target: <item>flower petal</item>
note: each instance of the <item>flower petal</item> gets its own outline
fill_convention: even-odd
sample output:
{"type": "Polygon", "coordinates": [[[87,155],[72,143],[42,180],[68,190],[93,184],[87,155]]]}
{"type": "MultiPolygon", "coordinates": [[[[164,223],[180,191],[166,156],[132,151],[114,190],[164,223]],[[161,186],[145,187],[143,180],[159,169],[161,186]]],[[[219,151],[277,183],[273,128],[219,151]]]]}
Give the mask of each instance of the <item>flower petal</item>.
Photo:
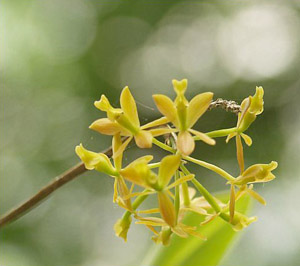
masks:
{"type": "Polygon", "coordinates": [[[244,172],[244,159],[243,146],[241,140],[241,138],[239,134],[237,134],[236,139],[236,148],[237,158],[241,174],[242,173],[244,172]]]}
{"type": "Polygon", "coordinates": [[[192,99],[189,104],[187,111],[187,124],[190,129],[205,112],[208,108],[211,102],[213,97],[213,93],[211,92],[205,92],[207,93],[203,93],[199,94],[192,99]]]}
{"type": "Polygon", "coordinates": [[[134,99],[127,85],[123,90],[121,94],[120,100],[120,104],[122,109],[124,113],[131,121],[137,127],[141,126],[140,125],[136,104],[134,99]]]}
{"type": "Polygon", "coordinates": [[[127,180],[133,183],[146,188],[150,188],[152,187],[147,184],[147,179],[150,174],[151,176],[151,172],[147,164],[153,159],[153,156],[148,155],[150,156],[145,156],[137,159],[131,163],[125,168],[121,170],[120,169],[120,174],[127,180]]]}
{"type": "Polygon", "coordinates": [[[160,212],[159,208],[155,208],[151,209],[137,211],[140,215],[141,213],[144,214],[148,214],[159,213],[160,212]]]}
{"type": "Polygon", "coordinates": [[[202,215],[206,215],[204,216],[208,215],[207,211],[205,209],[191,205],[191,207],[182,207],[181,206],[180,211],[188,211],[196,213],[202,215]]]}
{"type": "Polygon", "coordinates": [[[167,187],[166,189],[168,189],[168,190],[173,188],[174,187],[175,187],[185,182],[189,181],[193,179],[195,175],[193,174],[191,174],[180,178],[167,187]]]}
{"type": "Polygon", "coordinates": [[[244,99],[241,104],[241,109],[242,109],[241,113],[239,113],[238,117],[237,128],[239,128],[249,108],[251,103],[251,99],[248,97],[244,99]]]}
{"type": "Polygon", "coordinates": [[[159,126],[167,124],[169,122],[170,122],[168,118],[166,117],[162,117],[158,119],[157,119],[146,124],[140,127],[142,129],[146,129],[159,126]]]}
{"type": "Polygon", "coordinates": [[[234,185],[231,185],[230,196],[229,208],[230,218],[230,222],[234,219],[235,209],[235,189],[234,185]]]}
{"type": "Polygon", "coordinates": [[[103,94],[102,94],[100,99],[99,101],[95,101],[94,103],[95,107],[102,111],[106,112],[110,109],[113,108],[110,103],[106,96],[103,94]]]}
{"type": "Polygon", "coordinates": [[[172,82],[174,90],[177,94],[178,95],[183,95],[185,92],[187,88],[188,84],[188,83],[187,79],[183,79],[179,81],[175,79],[173,79],[172,82]]]}
{"type": "Polygon", "coordinates": [[[264,198],[255,191],[251,189],[247,189],[248,194],[255,199],[260,203],[263,205],[266,205],[266,202],[264,198]]]}
{"type": "Polygon", "coordinates": [[[137,217],[135,218],[140,219],[136,222],[134,223],[139,224],[143,224],[153,226],[165,226],[167,225],[165,221],[163,219],[155,217],[147,217],[145,218],[141,217],[137,217]]]}
{"type": "Polygon", "coordinates": [[[118,123],[114,122],[113,122],[107,118],[102,118],[93,122],[89,127],[89,128],[94,130],[102,134],[109,135],[114,135],[120,132],[127,133],[128,135],[128,132],[123,129],[118,123]]]}
{"type": "Polygon", "coordinates": [[[181,159],[180,155],[171,155],[164,157],[161,162],[158,175],[158,183],[160,188],[163,188],[168,185],[168,184],[178,168],[179,168],[181,160],[181,159]]]}
{"type": "Polygon", "coordinates": [[[241,136],[244,140],[247,145],[250,146],[252,145],[252,141],[251,137],[243,133],[240,134],[241,136]]]}
{"type": "Polygon", "coordinates": [[[134,136],[136,144],[140,148],[151,148],[152,146],[152,141],[153,137],[151,133],[149,131],[141,130],[134,136]]]}
{"type": "Polygon", "coordinates": [[[114,182],[114,187],[113,200],[114,204],[116,202],[118,195],[118,188],[117,179],[115,179],[114,182]]]}
{"type": "Polygon", "coordinates": [[[161,191],[157,193],[158,197],[159,207],[161,215],[164,220],[170,227],[174,227],[176,223],[176,217],[175,208],[173,203],[166,192],[165,191],[161,191]]]}
{"type": "Polygon", "coordinates": [[[173,102],[170,98],[164,95],[158,94],[152,96],[158,109],[164,116],[168,118],[168,120],[172,122],[177,128],[179,127],[179,123],[177,115],[177,111],[173,102]]]}
{"type": "Polygon", "coordinates": [[[236,131],[235,133],[234,131],[233,133],[231,133],[227,136],[226,141],[227,144],[230,140],[231,139],[237,135],[236,131]]]}
{"type": "Polygon", "coordinates": [[[147,190],[148,191],[138,192],[131,193],[125,196],[124,197],[125,200],[135,197],[140,196],[150,195],[155,193],[155,191],[151,191],[147,190]]]}
{"type": "Polygon", "coordinates": [[[205,220],[199,224],[202,226],[207,224],[214,220],[217,216],[218,217],[219,214],[213,214],[215,215],[207,216],[206,216],[205,220]]]}
{"type": "Polygon", "coordinates": [[[174,132],[177,132],[178,130],[174,128],[167,128],[163,127],[165,128],[160,128],[150,129],[149,131],[152,135],[154,137],[167,134],[174,132]]]}
{"type": "Polygon", "coordinates": [[[128,210],[132,210],[132,208],[130,198],[127,198],[129,194],[129,190],[123,178],[124,177],[117,177],[117,188],[120,196],[123,200],[128,210]]]}
{"type": "Polygon", "coordinates": [[[197,137],[197,139],[201,140],[206,143],[210,145],[215,145],[216,143],[216,141],[210,137],[208,136],[204,133],[191,129],[189,129],[189,132],[193,134],[197,137]]]}
{"type": "Polygon", "coordinates": [[[119,219],[114,226],[114,230],[116,235],[123,238],[126,243],[127,239],[127,234],[131,224],[132,219],[131,216],[127,216],[126,218],[119,219]]]}
{"type": "Polygon", "coordinates": [[[183,131],[185,132],[180,132],[177,139],[177,147],[180,152],[184,155],[190,155],[194,150],[195,146],[195,142],[193,138],[189,132],[187,131],[183,131]]]}
{"type": "Polygon", "coordinates": [[[114,151],[113,156],[114,159],[119,157],[121,156],[122,158],[122,155],[128,145],[132,139],[134,137],[131,137],[127,138],[121,146],[120,145],[116,151],[114,151]]]}
{"type": "Polygon", "coordinates": [[[113,157],[114,161],[114,165],[117,170],[120,170],[122,166],[123,151],[118,156],[116,155],[118,150],[119,150],[122,145],[122,142],[120,134],[118,133],[113,136],[112,145],[113,157]]]}
{"type": "Polygon", "coordinates": [[[185,224],[180,224],[180,225],[183,229],[186,232],[191,235],[201,239],[203,240],[207,240],[207,238],[203,235],[197,231],[196,232],[196,228],[191,226],[183,225],[185,224]]]}
{"type": "Polygon", "coordinates": [[[262,113],[264,108],[263,107],[264,103],[263,99],[264,93],[264,91],[262,87],[256,87],[256,92],[254,96],[250,96],[251,98],[251,105],[249,109],[249,112],[254,113],[256,115],[258,115],[262,113]]]}
{"type": "Polygon", "coordinates": [[[188,237],[188,233],[185,232],[182,227],[178,226],[173,227],[171,228],[172,232],[176,234],[177,235],[182,238],[186,238],[188,237]]]}
{"type": "Polygon", "coordinates": [[[99,101],[95,101],[94,103],[95,107],[101,110],[106,112],[109,119],[113,121],[121,114],[124,112],[121,109],[117,108],[113,108],[110,103],[106,96],[104,95],[102,95],[99,101]]]}

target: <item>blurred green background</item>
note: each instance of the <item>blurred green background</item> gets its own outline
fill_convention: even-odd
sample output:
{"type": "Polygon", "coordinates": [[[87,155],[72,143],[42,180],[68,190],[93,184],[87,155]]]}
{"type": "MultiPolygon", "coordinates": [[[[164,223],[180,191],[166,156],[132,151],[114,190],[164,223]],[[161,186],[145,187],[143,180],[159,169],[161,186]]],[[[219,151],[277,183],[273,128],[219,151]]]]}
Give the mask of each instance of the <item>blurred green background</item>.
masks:
{"type": "MultiPolygon", "coordinates": [[[[257,84],[265,88],[265,110],[248,131],[254,142],[251,149],[245,148],[246,166],[256,163],[267,163],[274,159],[279,162],[275,181],[257,187],[268,203],[265,208],[256,204],[252,214],[258,214],[259,220],[244,231],[241,240],[234,246],[220,265],[226,266],[239,265],[247,266],[258,265],[299,265],[300,253],[300,216],[298,211],[300,199],[299,157],[300,131],[300,79],[299,75],[300,55],[299,51],[300,35],[300,0],[280,1],[221,1],[77,0],[1,0],[0,77],[1,83],[0,100],[1,145],[0,154],[0,213],[2,214],[34,193],[53,178],[79,161],[74,152],[74,147],[81,142],[90,149],[98,151],[110,145],[111,138],[91,131],[87,127],[96,119],[105,116],[92,105],[104,92],[116,107],[120,92],[126,84],[130,87],[137,101],[141,120],[145,122],[158,117],[151,97],[152,93],[164,93],[174,98],[171,79],[189,79],[188,98],[205,91],[213,91],[215,96],[238,101],[254,93],[257,84]]],[[[7,266],[49,266],[55,265],[78,266],[140,265],[143,256],[152,245],[148,232],[142,226],[133,224],[129,234],[128,244],[114,236],[113,225],[122,212],[112,201],[113,179],[95,172],[88,172],[59,190],[40,206],[21,219],[1,230],[0,264],[7,266]]],[[[197,143],[196,157],[223,167],[233,174],[237,173],[234,140],[226,145],[224,139],[219,139],[215,148],[197,143]]],[[[213,110],[205,114],[197,125],[202,132],[235,126],[236,116],[221,110],[213,110]]],[[[216,175],[198,167],[193,167],[198,179],[211,191],[225,190],[225,182],[216,175]]],[[[124,159],[129,161],[144,153],[131,146],[124,159]]],[[[161,155],[156,148],[154,152],[157,160],[161,155]]]]}

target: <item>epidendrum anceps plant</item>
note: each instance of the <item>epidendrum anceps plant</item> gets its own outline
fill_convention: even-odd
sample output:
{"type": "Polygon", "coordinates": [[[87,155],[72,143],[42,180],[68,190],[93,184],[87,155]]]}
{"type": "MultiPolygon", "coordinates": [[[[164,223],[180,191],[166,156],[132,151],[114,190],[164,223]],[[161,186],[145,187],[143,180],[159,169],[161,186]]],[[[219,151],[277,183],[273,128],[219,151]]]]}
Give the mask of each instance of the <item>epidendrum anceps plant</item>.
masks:
{"type": "Polygon", "coordinates": [[[258,219],[254,217],[248,217],[236,211],[235,206],[236,202],[247,193],[261,203],[265,204],[263,197],[253,190],[255,183],[272,181],[275,177],[271,172],[277,167],[277,163],[273,161],[268,164],[254,164],[245,170],[242,138],[249,147],[252,143],[251,138],[244,133],[263,110],[263,87],[257,87],[254,96],[250,96],[243,100],[235,127],[203,133],[193,129],[194,125],[208,109],[212,101],[213,93],[207,92],[199,94],[189,101],[185,98],[185,92],[187,88],[187,79],[179,81],[173,79],[173,84],[176,95],[175,101],[164,95],[153,95],[154,101],[162,117],[142,126],[140,124],[135,101],[128,87],[124,88],[121,94],[120,101],[121,108],[114,108],[103,94],[100,100],[94,103],[97,108],[107,113],[107,117],[95,121],[90,128],[106,135],[112,135],[112,161],[107,155],[90,151],[84,148],[81,144],[76,147],[76,152],[88,170],[96,170],[104,173],[114,178],[114,188],[113,201],[126,210],[123,216],[116,223],[114,227],[116,235],[127,240],[127,234],[132,222],[132,217],[136,218],[136,224],[143,224],[154,233],[153,240],[157,243],[168,244],[173,233],[184,239],[190,235],[205,239],[196,226],[191,226],[183,223],[183,219],[186,213],[193,212],[204,217],[204,221],[199,226],[203,226],[218,216],[232,226],[233,230],[239,231],[258,219]],[[194,150],[196,141],[200,140],[210,145],[216,145],[214,138],[227,136],[226,143],[235,136],[237,157],[240,172],[238,176],[234,176],[217,166],[190,156],[194,150]],[[187,161],[209,169],[227,180],[227,184],[230,185],[230,197],[228,203],[223,203],[206,190],[203,186],[187,168],[187,161]],[[125,167],[122,164],[123,155],[128,145],[133,139],[139,148],[150,148],[154,144],[170,153],[159,162],[151,163],[153,156],[149,155],[138,158],[125,167]],[[139,210],[140,205],[152,194],[156,194],[158,206],[147,210],[139,210]],[[155,137],[165,135],[165,142],[160,141],[155,137]],[[196,196],[197,189],[201,196],[196,196]]]}

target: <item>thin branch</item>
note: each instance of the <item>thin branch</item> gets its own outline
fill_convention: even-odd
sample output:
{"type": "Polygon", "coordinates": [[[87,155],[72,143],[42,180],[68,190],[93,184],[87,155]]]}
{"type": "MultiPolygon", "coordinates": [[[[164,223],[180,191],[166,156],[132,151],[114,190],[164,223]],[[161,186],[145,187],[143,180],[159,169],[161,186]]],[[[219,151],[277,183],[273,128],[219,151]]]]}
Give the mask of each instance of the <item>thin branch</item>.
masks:
{"type": "MultiPolygon", "coordinates": [[[[79,163],[57,177],[51,182],[43,188],[37,193],[29,199],[17,207],[13,209],[4,215],[0,219],[0,228],[25,215],[29,211],[34,208],[38,206],[39,203],[50,195],[56,190],[65,184],[69,182],[77,177],[87,171],[83,163],[79,163]]],[[[102,152],[111,158],[112,152],[111,146],[102,152]]]]}
{"type": "MultiPolygon", "coordinates": [[[[33,196],[23,203],[17,207],[0,217],[0,228],[1,228],[10,223],[18,219],[34,208],[37,207],[40,202],[49,196],[60,187],[74,179],[80,175],[87,171],[83,163],[79,163],[57,177],[33,196]]],[[[235,102],[221,99],[218,99],[210,104],[209,110],[214,109],[212,108],[220,107],[225,110],[235,113],[239,113],[241,109],[239,105],[235,102]]],[[[112,148],[110,147],[103,151],[108,157],[112,157],[112,148]]]]}

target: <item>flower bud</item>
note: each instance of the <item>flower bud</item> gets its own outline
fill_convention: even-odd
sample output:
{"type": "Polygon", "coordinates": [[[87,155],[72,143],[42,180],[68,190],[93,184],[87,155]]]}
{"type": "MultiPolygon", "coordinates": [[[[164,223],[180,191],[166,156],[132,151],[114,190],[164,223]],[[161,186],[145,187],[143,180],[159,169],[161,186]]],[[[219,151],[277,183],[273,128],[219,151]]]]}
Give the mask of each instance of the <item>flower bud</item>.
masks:
{"type": "Polygon", "coordinates": [[[238,129],[239,132],[243,132],[248,129],[251,124],[253,123],[256,118],[256,116],[262,113],[263,111],[263,103],[264,105],[263,99],[264,91],[262,87],[256,87],[256,92],[254,96],[250,96],[243,101],[241,105],[242,111],[242,115],[244,111],[245,113],[241,116],[244,116],[240,118],[241,120],[239,124],[238,129]],[[249,103],[250,100],[250,105],[249,103]]]}
{"type": "Polygon", "coordinates": [[[117,174],[115,169],[106,155],[102,153],[97,153],[90,151],[86,150],[81,144],[77,146],[76,145],[75,151],[76,153],[85,165],[86,169],[91,170],[95,169],[96,170],[100,172],[103,172],[109,175],[115,176],[117,174]]]}

